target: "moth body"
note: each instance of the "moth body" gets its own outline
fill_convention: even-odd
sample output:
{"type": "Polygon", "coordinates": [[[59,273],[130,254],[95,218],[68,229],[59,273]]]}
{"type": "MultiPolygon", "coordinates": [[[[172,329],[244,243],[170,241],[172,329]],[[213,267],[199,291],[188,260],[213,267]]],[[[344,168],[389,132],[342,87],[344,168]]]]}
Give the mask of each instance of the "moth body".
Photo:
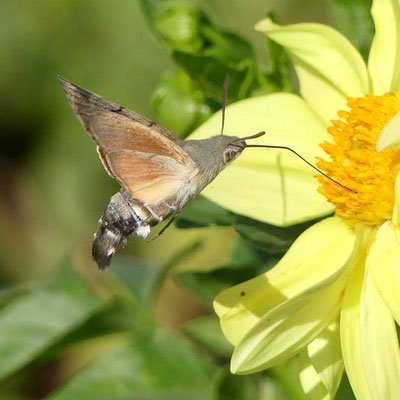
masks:
{"type": "Polygon", "coordinates": [[[96,143],[99,156],[108,174],[122,185],[122,189],[112,197],[99,222],[98,228],[94,236],[92,254],[100,269],[104,269],[110,264],[112,256],[121,244],[126,242],[127,237],[133,234],[146,238],[150,232],[150,228],[173,214],[175,218],[188,202],[211,182],[227,165],[241,154],[246,145],[245,141],[235,136],[218,135],[208,139],[183,141],[166,129],[138,114],[59,77],[61,83],[74,112],[83,127],[96,143]]]}

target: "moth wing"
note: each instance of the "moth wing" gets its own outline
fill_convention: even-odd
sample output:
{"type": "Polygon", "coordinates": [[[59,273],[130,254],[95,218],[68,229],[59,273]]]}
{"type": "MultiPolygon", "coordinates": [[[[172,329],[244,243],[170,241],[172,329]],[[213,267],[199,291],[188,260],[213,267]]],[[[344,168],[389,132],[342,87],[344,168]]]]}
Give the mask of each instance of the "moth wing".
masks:
{"type": "Polygon", "coordinates": [[[104,159],[104,153],[121,150],[129,150],[161,155],[173,158],[179,163],[188,167],[196,168],[196,164],[189,154],[179,145],[182,141],[170,131],[138,114],[74,84],[63,78],[59,77],[61,83],[74,112],[81,124],[97,144],[99,154],[106,169],[110,174],[110,169],[104,159]]]}
{"type": "Polygon", "coordinates": [[[113,175],[124,186],[137,198],[149,204],[159,204],[167,200],[176,196],[179,191],[189,183],[197,173],[198,169],[188,168],[179,163],[170,157],[162,155],[157,155],[128,150],[121,150],[108,153],[105,157],[113,175]]]}
{"type": "Polygon", "coordinates": [[[96,143],[98,152],[102,162],[109,175],[130,191],[137,198],[149,204],[158,203],[173,196],[184,185],[200,171],[191,156],[179,145],[181,140],[170,131],[134,112],[109,101],[98,95],[71,83],[63,78],[59,77],[61,83],[71,104],[73,110],[81,124],[96,143]]]}

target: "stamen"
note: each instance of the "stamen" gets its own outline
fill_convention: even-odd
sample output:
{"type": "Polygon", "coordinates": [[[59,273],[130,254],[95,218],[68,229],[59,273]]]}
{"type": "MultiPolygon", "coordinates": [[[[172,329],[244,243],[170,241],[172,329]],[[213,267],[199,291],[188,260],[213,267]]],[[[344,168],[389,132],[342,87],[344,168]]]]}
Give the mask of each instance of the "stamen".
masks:
{"type": "Polygon", "coordinates": [[[323,142],[321,146],[331,159],[329,160],[319,159],[317,166],[352,191],[345,191],[322,176],[317,177],[321,185],[319,192],[335,205],[337,214],[352,221],[372,225],[379,224],[386,220],[391,219],[394,205],[394,186],[396,177],[400,170],[400,154],[398,150],[388,148],[380,152],[375,151],[376,141],[385,125],[400,109],[400,93],[389,93],[382,96],[376,96],[369,94],[362,98],[349,98],[347,103],[350,111],[341,110],[337,113],[340,119],[332,121],[332,125],[327,129],[333,138],[333,143],[323,142]]]}

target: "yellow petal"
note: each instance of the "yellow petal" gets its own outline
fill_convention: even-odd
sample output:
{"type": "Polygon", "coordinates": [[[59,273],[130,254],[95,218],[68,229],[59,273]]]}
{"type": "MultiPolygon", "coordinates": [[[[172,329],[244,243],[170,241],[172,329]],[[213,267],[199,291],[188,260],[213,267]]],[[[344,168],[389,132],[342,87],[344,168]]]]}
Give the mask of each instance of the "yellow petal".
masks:
{"type": "Polygon", "coordinates": [[[361,299],[360,312],[360,344],[363,361],[363,367],[359,366],[360,371],[364,369],[370,392],[373,399],[398,400],[400,395],[400,358],[399,345],[394,321],[387,307],[379,293],[372,278],[370,273],[367,274],[361,299]]]}
{"type": "Polygon", "coordinates": [[[299,371],[299,375],[300,381],[302,388],[308,399],[313,400],[332,400],[326,388],[322,382],[318,374],[315,370],[307,353],[307,348],[306,348],[299,353],[298,357],[299,371]]]}
{"type": "Polygon", "coordinates": [[[231,369],[233,373],[245,374],[260,371],[295,355],[321,332],[339,312],[343,290],[347,279],[344,275],[327,289],[320,293],[309,294],[289,300],[279,305],[263,316],[255,326],[249,331],[235,348],[231,361],[231,369]]]}
{"type": "MultiPolygon", "coordinates": [[[[332,205],[321,195],[317,193],[318,183],[314,177],[317,172],[289,151],[272,149],[262,149],[248,148],[201,193],[218,204],[237,213],[275,225],[286,226],[327,214],[333,211],[332,205]]],[[[243,100],[226,107],[226,134],[231,135],[243,136],[265,130],[267,134],[263,137],[250,142],[254,144],[265,144],[289,146],[314,164],[317,157],[324,154],[318,144],[329,137],[323,124],[300,97],[290,94],[281,93],[243,100]]],[[[218,134],[221,126],[221,113],[217,113],[191,135],[188,139],[202,139],[218,134]]]]}
{"type": "Polygon", "coordinates": [[[367,259],[367,266],[374,279],[375,283],[387,306],[391,311],[393,317],[400,323],[400,245],[396,237],[398,233],[396,228],[388,221],[382,225],[376,233],[375,240],[370,249],[367,259]]]}
{"type": "Polygon", "coordinates": [[[302,95],[310,105],[327,122],[327,118],[334,118],[339,106],[343,106],[345,97],[361,97],[369,91],[368,74],[364,61],[352,44],[340,33],[328,26],[314,23],[306,23],[282,26],[273,23],[269,18],[261,21],[256,25],[256,29],[264,33],[272,40],[285,47],[292,59],[295,69],[299,68],[299,82],[302,95]],[[324,98],[328,86],[330,87],[327,98],[324,98]],[[332,103],[328,105],[331,97],[332,103]]]}
{"type": "Polygon", "coordinates": [[[374,400],[369,390],[364,368],[360,339],[360,298],[363,285],[364,275],[364,265],[362,259],[354,269],[347,286],[344,295],[340,320],[340,332],[342,351],[345,368],[353,391],[357,399],[364,400],[374,400]]]}
{"type": "Polygon", "coordinates": [[[344,367],[340,346],[339,321],[337,317],[309,344],[305,350],[300,353],[299,358],[300,366],[301,370],[300,375],[300,380],[304,390],[308,397],[312,400],[333,400],[340,383],[344,367]]]}
{"type": "Polygon", "coordinates": [[[301,297],[323,290],[344,274],[355,249],[355,233],[343,219],[336,217],[332,217],[319,222],[300,235],[282,259],[274,268],[262,275],[228,289],[217,296],[214,302],[214,307],[221,320],[221,326],[227,339],[234,344],[238,343],[253,326],[268,312],[277,306],[294,298],[301,297]]]}
{"type": "Polygon", "coordinates": [[[376,144],[376,148],[378,152],[384,149],[389,147],[398,148],[400,147],[400,113],[397,113],[393,118],[389,120],[389,121],[382,130],[378,138],[376,144]]]}
{"type": "Polygon", "coordinates": [[[400,224],[400,173],[399,173],[396,178],[395,185],[395,202],[393,210],[392,221],[393,224],[398,228],[400,224]]]}
{"type": "Polygon", "coordinates": [[[368,67],[371,77],[373,93],[379,95],[392,91],[400,91],[400,78],[399,74],[400,62],[400,9],[398,0],[374,0],[371,11],[375,25],[375,35],[371,46],[368,63],[368,67]]]}
{"type": "Polygon", "coordinates": [[[292,58],[296,73],[301,86],[301,96],[305,99],[312,110],[317,113],[326,126],[331,125],[331,120],[335,118],[338,110],[347,109],[347,98],[327,80],[322,79],[320,75],[316,75],[312,69],[295,58],[292,58]],[[324,93],[323,97],[320,93],[324,93]]]}

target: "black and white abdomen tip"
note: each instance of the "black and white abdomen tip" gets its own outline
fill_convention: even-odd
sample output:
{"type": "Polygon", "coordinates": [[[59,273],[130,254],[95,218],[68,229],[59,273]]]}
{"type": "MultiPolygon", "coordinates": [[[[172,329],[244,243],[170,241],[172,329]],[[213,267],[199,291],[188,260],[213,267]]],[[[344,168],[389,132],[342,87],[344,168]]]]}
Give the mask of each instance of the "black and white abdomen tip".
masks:
{"type": "Polygon", "coordinates": [[[111,230],[104,226],[101,218],[99,222],[99,226],[94,236],[94,240],[92,250],[92,256],[98,265],[100,270],[104,270],[110,263],[113,255],[125,237],[122,233],[115,230],[111,230]]]}
{"type": "Polygon", "coordinates": [[[92,250],[92,256],[101,271],[110,265],[112,257],[120,245],[126,243],[126,238],[133,234],[146,238],[150,231],[150,227],[147,222],[139,218],[134,209],[125,198],[125,193],[121,191],[112,197],[107,207],[99,221],[99,226],[94,236],[94,240],[92,250]]]}

